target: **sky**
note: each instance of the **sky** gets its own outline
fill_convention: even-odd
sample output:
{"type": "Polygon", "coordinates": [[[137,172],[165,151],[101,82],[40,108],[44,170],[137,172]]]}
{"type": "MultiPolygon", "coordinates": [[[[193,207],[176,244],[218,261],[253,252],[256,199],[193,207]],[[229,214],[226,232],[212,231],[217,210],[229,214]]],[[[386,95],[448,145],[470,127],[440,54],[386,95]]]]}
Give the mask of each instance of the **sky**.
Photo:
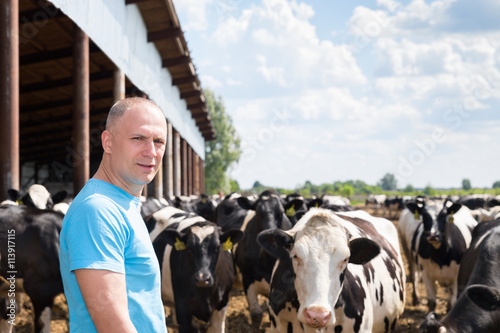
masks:
{"type": "Polygon", "coordinates": [[[294,189],[308,181],[319,184],[358,179],[375,186],[387,172],[395,176],[399,187],[461,188],[463,179],[469,179],[473,187],[491,187],[500,177],[500,19],[500,0],[373,1],[275,0],[173,0],[203,89],[210,89],[221,98],[241,140],[242,155],[230,174],[244,190],[258,181],[267,186],[294,189]]]}

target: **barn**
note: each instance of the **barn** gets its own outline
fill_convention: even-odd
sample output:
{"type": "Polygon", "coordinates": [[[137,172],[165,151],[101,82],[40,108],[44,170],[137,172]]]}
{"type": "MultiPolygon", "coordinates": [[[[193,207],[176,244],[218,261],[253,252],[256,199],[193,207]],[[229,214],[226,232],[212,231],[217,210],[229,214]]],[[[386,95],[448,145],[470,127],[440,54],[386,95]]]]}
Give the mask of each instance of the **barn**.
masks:
{"type": "Polygon", "coordinates": [[[0,3],[0,119],[0,201],[6,199],[8,188],[23,189],[34,183],[44,184],[52,192],[64,189],[74,196],[98,168],[102,153],[100,138],[110,106],[117,100],[131,96],[147,97],[157,103],[162,109],[168,124],[168,142],[163,164],[155,179],[145,190],[144,195],[158,197],[204,193],[204,178],[205,142],[216,137],[197,72],[175,10],[172,0],[127,0],[117,1],[95,0],[76,1],[56,0],[7,0],[0,3]]]}

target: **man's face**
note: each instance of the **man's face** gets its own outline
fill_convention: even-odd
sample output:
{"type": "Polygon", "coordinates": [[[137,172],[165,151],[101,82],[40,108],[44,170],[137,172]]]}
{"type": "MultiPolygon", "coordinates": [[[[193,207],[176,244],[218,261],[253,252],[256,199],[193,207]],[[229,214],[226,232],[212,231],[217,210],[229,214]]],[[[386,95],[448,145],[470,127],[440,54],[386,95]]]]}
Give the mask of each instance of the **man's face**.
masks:
{"type": "Polygon", "coordinates": [[[111,135],[111,151],[110,158],[112,171],[117,180],[122,183],[126,188],[133,188],[139,185],[145,185],[152,181],[158,170],[165,150],[166,136],[166,122],[164,117],[159,110],[149,105],[139,104],[126,111],[124,115],[118,119],[114,127],[110,129],[111,135]]]}

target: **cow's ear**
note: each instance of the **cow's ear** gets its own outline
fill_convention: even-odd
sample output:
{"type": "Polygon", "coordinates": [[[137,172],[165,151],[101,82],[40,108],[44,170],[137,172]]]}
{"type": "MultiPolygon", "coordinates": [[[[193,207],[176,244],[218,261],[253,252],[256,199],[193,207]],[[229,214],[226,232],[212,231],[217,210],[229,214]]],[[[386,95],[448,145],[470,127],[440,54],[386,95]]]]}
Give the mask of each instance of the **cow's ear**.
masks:
{"type": "Polygon", "coordinates": [[[410,202],[406,204],[406,208],[412,212],[413,213],[418,212],[419,207],[417,203],[414,202],[410,202]]]}
{"type": "Polygon", "coordinates": [[[467,290],[467,296],[477,305],[483,309],[487,311],[495,311],[500,309],[500,289],[483,285],[471,285],[467,290]]]}
{"type": "Polygon", "coordinates": [[[280,229],[271,229],[260,232],[257,237],[257,241],[260,246],[267,252],[274,257],[281,259],[289,258],[290,256],[289,252],[294,241],[293,237],[284,231],[280,229]]]}
{"type": "Polygon", "coordinates": [[[15,202],[20,199],[21,195],[19,191],[14,189],[9,189],[8,192],[9,199],[15,202]]]}
{"type": "Polygon", "coordinates": [[[248,198],[243,196],[238,198],[237,197],[237,202],[240,207],[246,210],[253,210],[254,208],[252,204],[248,198]]]}
{"type": "Polygon", "coordinates": [[[52,196],[52,200],[54,204],[56,204],[62,202],[68,196],[68,192],[64,190],[61,190],[52,196]]]}
{"type": "Polygon", "coordinates": [[[447,215],[448,215],[452,213],[457,213],[457,212],[461,207],[462,209],[462,204],[458,203],[453,203],[447,210],[447,215]]]}
{"type": "Polygon", "coordinates": [[[186,249],[186,235],[182,236],[180,234],[177,230],[171,229],[166,229],[162,232],[164,238],[168,245],[170,245],[176,249],[177,251],[181,251],[186,249]]]}
{"type": "Polygon", "coordinates": [[[357,238],[349,241],[349,246],[351,254],[349,261],[349,263],[356,264],[363,264],[368,262],[377,256],[380,252],[380,246],[372,240],[365,238],[357,238]]]}
{"type": "Polygon", "coordinates": [[[238,229],[229,229],[220,236],[220,243],[223,244],[229,244],[230,241],[230,243],[234,245],[242,239],[244,235],[244,232],[238,229]],[[229,238],[229,242],[228,241],[229,238]]]}

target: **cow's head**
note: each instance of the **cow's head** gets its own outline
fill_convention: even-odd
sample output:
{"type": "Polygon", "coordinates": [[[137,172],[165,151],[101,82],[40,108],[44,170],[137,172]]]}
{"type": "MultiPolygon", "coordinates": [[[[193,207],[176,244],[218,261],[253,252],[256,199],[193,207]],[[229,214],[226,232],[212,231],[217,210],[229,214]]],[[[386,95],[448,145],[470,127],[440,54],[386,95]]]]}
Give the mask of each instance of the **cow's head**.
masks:
{"type": "Polygon", "coordinates": [[[33,184],[28,188],[27,192],[23,195],[18,191],[14,189],[9,189],[8,192],[10,200],[23,204],[30,207],[35,207],[41,209],[52,209],[54,205],[61,202],[66,199],[68,195],[67,191],[63,190],[58,192],[52,196],[49,192],[43,185],[37,184],[33,184]]]}
{"type": "Polygon", "coordinates": [[[165,229],[165,235],[167,243],[173,247],[173,251],[177,251],[182,257],[184,265],[178,269],[189,271],[193,284],[198,287],[212,287],[214,283],[214,274],[218,259],[221,251],[228,251],[232,249],[232,245],[237,243],[243,236],[243,231],[236,229],[230,229],[223,233],[214,223],[208,222],[197,223],[179,232],[174,229],[165,229]]]}
{"type": "Polygon", "coordinates": [[[332,326],[335,322],[334,307],[341,293],[345,272],[349,264],[363,264],[371,260],[380,252],[380,248],[374,241],[364,238],[349,240],[340,218],[330,211],[325,209],[311,209],[297,224],[293,229],[286,231],[275,229],[261,232],[258,237],[259,244],[272,255],[282,260],[292,260],[293,269],[295,274],[295,287],[300,305],[298,313],[298,318],[303,324],[316,329],[332,326]]]}
{"type": "Polygon", "coordinates": [[[254,210],[260,218],[261,228],[263,230],[275,228],[290,229],[291,224],[285,213],[280,197],[271,191],[266,190],[260,194],[259,198],[253,203],[247,197],[241,197],[237,199],[238,204],[243,208],[247,210],[254,210]]]}
{"type": "Polygon", "coordinates": [[[446,329],[441,323],[435,312],[430,312],[426,317],[424,321],[420,324],[419,328],[422,333],[446,333],[447,331],[446,329]]]}
{"type": "Polygon", "coordinates": [[[418,221],[422,221],[424,227],[423,234],[429,244],[433,246],[435,249],[439,249],[443,243],[444,236],[446,231],[446,222],[453,221],[453,217],[449,217],[453,215],[453,209],[455,213],[461,206],[460,204],[453,204],[450,202],[445,202],[444,206],[442,209],[437,205],[425,205],[421,200],[416,202],[411,202],[406,205],[407,209],[414,214],[414,218],[418,221]]]}

